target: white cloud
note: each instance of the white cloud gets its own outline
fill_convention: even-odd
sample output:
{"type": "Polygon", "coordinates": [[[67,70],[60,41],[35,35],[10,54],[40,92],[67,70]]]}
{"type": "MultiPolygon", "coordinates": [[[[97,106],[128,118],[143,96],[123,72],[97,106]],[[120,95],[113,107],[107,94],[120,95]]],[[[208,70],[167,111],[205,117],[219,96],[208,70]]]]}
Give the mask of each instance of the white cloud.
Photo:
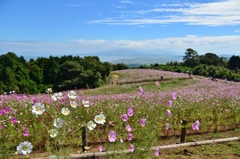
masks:
{"type": "MultiPolygon", "coordinates": [[[[185,23],[191,25],[205,25],[210,26],[233,25],[240,25],[240,0],[226,0],[224,1],[213,2],[207,3],[182,3],[184,4],[179,3],[167,4],[155,5],[159,7],[155,7],[150,9],[141,10],[137,11],[121,11],[117,12],[122,16],[113,17],[108,19],[103,19],[90,21],[90,23],[103,23],[111,25],[133,25],[156,24],[180,23],[185,23]],[[127,17],[124,19],[120,19],[117,17],[127,17]],[[150,19],[147,17],[152,17],[150,19]]],[[[133,3],[130,1],[120,1],[123,3],[133,3]]]]}
{"type": "Polygon", "coordinates": [[[240,30],[235,30],[236,33],[239,33],[240,31],[240,30]]]}
{"type": "Polygon", "coordinates": [[[118,2],[122,3],[133,4],[135,3],[129,0],[122,0],[118,2]]]}
{"type": "MultiPolygon", "coordinates": [[[[141,50],[149,51],[154,50],[166,50],[176,52],[184,52],[188,48],[192,48],[198,52],[203,54],[207,52],[212,52],[218,54],[225,54],[234,55],[240,54],[240,36],[211,36],[199,37],[195,35],[187,35],[184,37],[173,37],[157,39],[143,40],[136,41],[124,40],[109,41],[100,39],[96,40],[88,40],[82,39],[63,42],[40,42],[18,41],[0,41],[0,53],[5,53],[11,51],[18,53],[35,53],[37,49],[37,51],[41,53],[41,57],[42,55],[51,53],[51,54],[56,56],[66,54],[80,54],[97,53],[107,51],[122,49],[141,50]]],[[[148,54],[146,51],[146,56],[148,54]]],[[[119,54],[115,56],[120,56],[119,54]]]]}

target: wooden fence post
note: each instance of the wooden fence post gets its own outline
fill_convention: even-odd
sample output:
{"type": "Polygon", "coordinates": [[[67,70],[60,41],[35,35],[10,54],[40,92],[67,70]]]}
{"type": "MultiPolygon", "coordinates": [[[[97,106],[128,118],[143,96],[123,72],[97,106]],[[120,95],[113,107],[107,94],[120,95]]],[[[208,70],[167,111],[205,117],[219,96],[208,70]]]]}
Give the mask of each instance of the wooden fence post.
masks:
{"type": "Polygon", "coordinates": [[[186,126],[188,121],[185,119],[183,119],[182,122],[182,127],[181,132],[180,143],[184,143],[185,141],[186,130],[186,126]]]}
{"type": "Polygon", "coordinates": [[[82,128],[82,152],[84,153],[86,151],[87,141],[87,128],[88,127],[84,126],[82,128]]]}

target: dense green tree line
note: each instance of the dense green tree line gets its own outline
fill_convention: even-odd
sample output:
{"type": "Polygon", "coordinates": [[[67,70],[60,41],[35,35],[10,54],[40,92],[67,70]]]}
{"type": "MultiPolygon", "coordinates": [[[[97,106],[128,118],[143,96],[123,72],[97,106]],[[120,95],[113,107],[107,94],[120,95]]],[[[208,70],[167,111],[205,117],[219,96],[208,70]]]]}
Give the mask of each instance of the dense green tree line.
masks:
{"type": "Polygon", "coordinates": [[[165,64],[152,64],[149,66],[144,65],[139,67],[140,68],[144,68],[159,69],[168,71],[179,72],[190,72],[191,74],[205,76],[209,77],[210,76],[216,78],[231,80],[239,82],[240,80],[240,57],[234,55],[229,58],[229,59],[225,57],[219,57],[214,53],[207,53],[204,55],[198,55],[197,51],[194,50],[190,48],[188,48],[185,53],[183,57],[183,61],[181,62],[169,62],[165,64]]]}
{"type": "Polygon", "coordinates": [[[107,62],[101,62],[97,56],[87,56],[83,58],[76,56],[69,56],[55,57],[51,56],[48,58],[43,57],[39,57],[35,60],[31,58],[29,61],[25,60],[23,56],[18,57],[15,53],[9,52],[5,54],[0,56],[0,93],[6,92],[13,91],[13,90],[19,93],[38,93],[45,92],[48,87],[52,88],[55,91],[59,91],[75,89],[88,88],[95,88],[103,85],[106,79],[112,70],[112,65],[107,62]]]}

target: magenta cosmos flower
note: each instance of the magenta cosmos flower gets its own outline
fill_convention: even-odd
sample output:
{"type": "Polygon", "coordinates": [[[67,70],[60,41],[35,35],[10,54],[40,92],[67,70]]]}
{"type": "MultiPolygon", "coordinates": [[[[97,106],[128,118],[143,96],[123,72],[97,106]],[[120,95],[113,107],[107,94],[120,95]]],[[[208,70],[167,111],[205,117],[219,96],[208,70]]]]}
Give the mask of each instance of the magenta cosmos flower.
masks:
{"type": "Polygon", "coordinates": [[[130,142],[132,140],[133,136],[133,134],[131,133],[129,133],[127,138],[130,142]]]}
{"type": "Polygon", "coordinates": [[[166,123],[166,130],[168,130],[170,125],[168,124],[170,123],[166,123]]]}
{"type": "Polygon", "coordinates": [[[196,122],[192,124],[192,129],[195,130],[199,130],[199,127],[200,123],[198,119],[196,122]]]}
{"type": "Polygon", "coordinates": [[[172,97],[175,101],[177,97],[176,92],[174,92],[172,93],[172,97]]]}
{"type": "Polygon", "coordinates": [[[10,108],[7,108],[3,107],[3,113],[4,111],[5,115],[8,115],[10,112],[10,108]]]}
{"type": "Polygon", "coordinates": [[[172,101],[170,99],[168,102],[168,106],[171,107],[172,105],[172,101]]]}
{"type": "Polygon", "coordinates": [[[100,145],[98,147],[99,152],[102,152],[103,151],[103,147],[104,146],[100,145]]]}
{"type": "Polygon", "coordinates": [[[138,89],[138,93],[141,94],[143,94],[143,90],[142,87],[139,87],[138,89]]]}
{"type": "Polygon", "coordinates": [[[145,126],[146,124],[146,119],[144,118],[143,117],[140,121],[141,126],[145,126]]]}
{"type": "Polygon", "coordinates": [[[11,117],[11,122],[12,124],[16,124],[18,122],[17,118],[13,117],[11,117]]]}
{"type": "Polygon", "coordinates": [[[127,114],[124,114],[121,116],[123,121],[125,122],[129,119],[128,118],[127,114]]]}
{"type": "Polygon", "coordinates": [[[23,136],[28,136],[29,134],[29,133],[28,129],[24,129],[23,132],[23,136]]]}
{"type": "Polygon", "coordinates": [[[168,117],[172,116],[171,111],[170,110],[166,110],[166,114],[168,117]]]}
{"type": "Polygon", "coordinates": [[[128,108],[128,113],[127,111],[128,116],[133,116],[133,109],[132,108],[128,108]]]}
{"type": "Polygon", "coordinates": [[[110,131],[108,135],[109,141],[111,142],[115,142],[117,138],[116,135],[117,134],[113,131],[110,131]]]}
{"type": "Polygon", "coordinates": [[[130,125],[126,125],[126,129],[129,133],[130,131],[131,133],[132,129],[130,125]]]}
{"type": "Polygon", "coordinates": [[[155,148],[154,154],[155,156],[159,156],[159,148],[155,148]]]}
{"type": "Polygon", "coordinates": [[[134,145],[131,144],[129,148],[130,153],[131,152],[134,152],[135,148],[134,149],[134,145]]]}

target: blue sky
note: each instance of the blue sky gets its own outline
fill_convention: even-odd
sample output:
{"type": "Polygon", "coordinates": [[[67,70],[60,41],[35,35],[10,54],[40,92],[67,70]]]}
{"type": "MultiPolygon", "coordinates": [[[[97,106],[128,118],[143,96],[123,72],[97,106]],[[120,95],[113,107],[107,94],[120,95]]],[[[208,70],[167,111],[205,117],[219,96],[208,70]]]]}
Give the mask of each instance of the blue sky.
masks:
{"type": "Polygon", "coordinates": [[[240,55],[240,0],[146,0],[60,0],[0,0],[0,54],[4,54],[10,51],[23,56],[28,57],[74,55],[84,56],[89,55],[94,55],[99,56],[102,61],[110,61],[118,58],[167,56],[176,55],[183,56],[187,48],[191,48],[197,51],[199,55],[211,52],[220,55],[240,55]]]}

